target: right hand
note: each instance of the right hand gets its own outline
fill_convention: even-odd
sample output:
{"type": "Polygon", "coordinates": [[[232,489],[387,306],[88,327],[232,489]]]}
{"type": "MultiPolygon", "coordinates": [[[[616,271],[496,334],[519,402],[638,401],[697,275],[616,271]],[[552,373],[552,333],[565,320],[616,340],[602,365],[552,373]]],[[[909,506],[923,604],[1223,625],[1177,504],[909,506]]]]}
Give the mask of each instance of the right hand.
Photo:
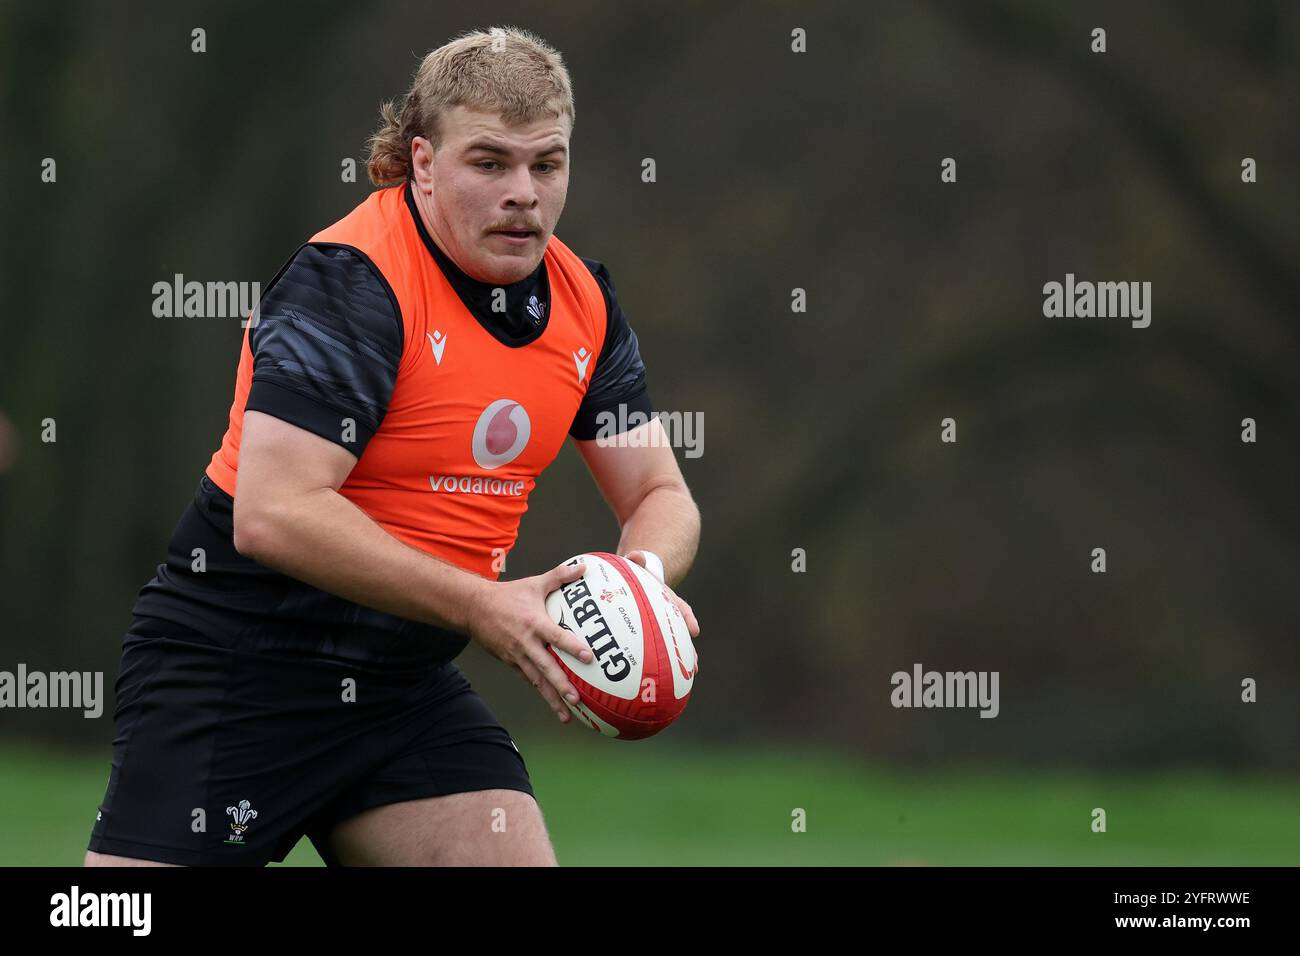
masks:
{"type": "Polygon", "coordinates": [[[471,608],[468,633],[492,655],[518,671],[522,677],[535,687],[563,723],[571,719],[564,698],[576,704],[580,696],[546,646],[553,645],[588,664],[594,660],[593,652],[582,638],[553,622],[545,608],[545,599],[553,591],[581,577],[585,570],[585,564],[562,564],[543,574],[514,581],[489,582],[471,608]]]}

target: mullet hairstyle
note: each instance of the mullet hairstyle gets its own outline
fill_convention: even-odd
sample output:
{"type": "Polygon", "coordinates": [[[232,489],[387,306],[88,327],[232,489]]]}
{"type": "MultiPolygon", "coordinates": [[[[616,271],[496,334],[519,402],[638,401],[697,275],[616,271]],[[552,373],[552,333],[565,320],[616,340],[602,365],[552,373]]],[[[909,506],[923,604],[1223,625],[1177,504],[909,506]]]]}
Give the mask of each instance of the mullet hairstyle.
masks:
{"type": "Polygon", "coordinates": [[[429,139],[436,150],[440,145],[440,117],[455,105],[498,114],[507,126],[526,124],[550,116],[568,115],[571,124],[576,120],[571,83],[560,54],[539,37],[525,30],[509,26],[470,31],[425,55],[404,97],[381,104],[381,127],[369,138],[368,176],[375,186],[403,184],[410,176],[412,140],[418,135],[429,139]]]}

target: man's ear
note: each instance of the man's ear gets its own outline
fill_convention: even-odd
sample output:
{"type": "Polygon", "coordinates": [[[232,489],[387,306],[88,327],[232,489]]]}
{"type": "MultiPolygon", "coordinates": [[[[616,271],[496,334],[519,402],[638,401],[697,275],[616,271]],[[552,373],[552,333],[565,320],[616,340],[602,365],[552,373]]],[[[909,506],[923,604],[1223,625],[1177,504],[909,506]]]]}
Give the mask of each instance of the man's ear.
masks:
{"type": "Polygon", "coordinates": [[[411,146],[411,163],[412,175],[417,185],[424,189],[428,189],[432,183],[432,166],[435,150],[432,143],[426,138],[418,136],[413,138],[411,146]]]}

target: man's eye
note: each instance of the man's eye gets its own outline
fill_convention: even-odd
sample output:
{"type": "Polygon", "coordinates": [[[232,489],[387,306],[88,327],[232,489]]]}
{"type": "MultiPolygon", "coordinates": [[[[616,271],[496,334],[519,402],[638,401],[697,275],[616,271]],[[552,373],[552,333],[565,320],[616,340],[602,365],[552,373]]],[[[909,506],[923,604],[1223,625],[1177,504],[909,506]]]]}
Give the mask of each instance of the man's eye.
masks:
{"type": "Polygon", "coordinates": [[[485,160],[475,164],[480,168],[485,168],[488,166],[495,166],[498,164],[494,161],[490,160],[485,160]]]}
{"type": "Polygon", "coordinates": [[[547,167],[546,169],[541,169],[542,172],[553,172],[557,168],[556,164],[550,163],[542,163],[538,164],[538,168],[547,167]]]}

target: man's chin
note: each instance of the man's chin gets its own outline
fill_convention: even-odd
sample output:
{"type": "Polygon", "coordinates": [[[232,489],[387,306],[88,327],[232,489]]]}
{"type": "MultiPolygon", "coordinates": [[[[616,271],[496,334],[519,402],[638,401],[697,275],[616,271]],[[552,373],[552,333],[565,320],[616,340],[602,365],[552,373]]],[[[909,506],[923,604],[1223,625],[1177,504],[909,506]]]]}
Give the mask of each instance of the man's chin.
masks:
{"type": "Polygon", "coordinates": [[[531,251],[514,253],[493,253],[487,256],[482,264],[483,272],[490,277],[484,280],[499,285],[507,285],[519,281],[534,272],[543,257],[531,251]]]}

